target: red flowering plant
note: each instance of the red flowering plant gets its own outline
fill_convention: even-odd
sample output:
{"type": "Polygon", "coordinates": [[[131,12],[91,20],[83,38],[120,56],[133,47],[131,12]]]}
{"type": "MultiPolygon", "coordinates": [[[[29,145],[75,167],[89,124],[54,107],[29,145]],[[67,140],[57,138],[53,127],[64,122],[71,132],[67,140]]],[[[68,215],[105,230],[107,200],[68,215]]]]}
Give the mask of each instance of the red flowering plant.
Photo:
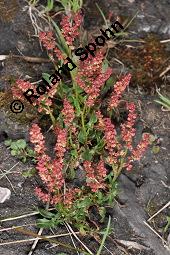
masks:
{"type": "MultiPolygon", "coordinates": [[[[112,120],[113,110],[118,109],[123,94],[130,82],[131,75],[127,74],[120,80],[113,84],[112,92],[107,101],[107,111],[103,111],[101,94],[107,81],[111,78],[112,73],[112,69],[106,66],[104,53],[100,48],[95,52],[95,56],[89,56],[85,61],[80,61],[74,56],[73,52],[78,42],[80,33],[79,29],[83,19],[81,12],[75,13],[71,12],[63,17],[61,23],[61,29],[53,22],[56,33],[56,38],[52,31],[40,33],[40,40],[42,44],[47,50],[48,54],[56,69],[64,63],[68,57],[76,63],[77,68],[70,72],[68,80],[52,81],[45,78],[54,85],[46,93],[34,101],[34,105],[38,107],[38,111],[50,115],[51,118],[53,131],[56,137],[56,143],[54,149],[55,157],[48,155],[45,143],[45,138],[38,124],[33,124],[30,130],[30,140],[34,145],[34,149],[37,156],[37,170],[41,179],[44,184],[44,189],[36,188],[36,193],[41,200],[55,206],[56,212],[44,214],[48,217],[38,222],[42,226],[53,226],[65,222],[69,222],[75,225],[81,232],[88,231],[93,227],[89,225],[90,219],[89,215],[91,207],[96,207],[103,220],[104,218],[104,205],[113,205],[113,200],[117,193],[116,186],[117,179],[123,170],[130,171],[133,166],[133,162],[140,159],[149,145],[149,134],[144,134],[138,145],[134,148],[133,139],[135,135],[135,121],[137,117],[136,108],[134,102],[126,102],[127,114],[127,119],[118,127],[112,120]],[[63,103],[55,110],[56,99],[63,103]],[[83,173],[81,179],[77,181],[80,172],[83,173]]],[[[28,88],[36,89],[30,83],[19,80],[16,84],[17,86],[13,89],[14,95],[21,98],[24,91],[28,88]]]]}

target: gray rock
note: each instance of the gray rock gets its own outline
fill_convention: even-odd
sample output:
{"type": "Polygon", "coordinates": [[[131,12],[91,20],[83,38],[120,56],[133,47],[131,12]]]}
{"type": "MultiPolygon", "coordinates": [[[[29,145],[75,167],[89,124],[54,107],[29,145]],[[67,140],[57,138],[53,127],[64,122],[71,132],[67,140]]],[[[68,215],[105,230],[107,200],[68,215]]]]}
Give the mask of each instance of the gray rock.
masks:
{"type": "MultiPolygon", "coordinates": [[[[25,123],[25,124],[17,122],[16,119],[13,119],[9,117],[7,112],[5,110],[1,109],[0,112],[0,134],[5,132],[8,137],[8,138],[13,139],[19,139],[23,138],[27,140],[28,142],[28,138],[29,124],[25,123]]],[[[10,112],[10,109],[9,110],[10,112]]]]}

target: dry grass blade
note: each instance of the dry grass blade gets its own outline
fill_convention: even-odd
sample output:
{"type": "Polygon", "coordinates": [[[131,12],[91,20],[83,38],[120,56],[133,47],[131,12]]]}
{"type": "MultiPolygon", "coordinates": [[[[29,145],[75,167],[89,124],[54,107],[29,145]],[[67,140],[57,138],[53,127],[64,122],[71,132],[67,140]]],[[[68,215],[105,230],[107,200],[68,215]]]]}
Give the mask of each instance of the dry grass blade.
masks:
{"type": "MultiPolygon", "coordinates": [[[[67,225],[66,224],[65,222],[65,226],[70,235],[70,237],[74,247],[77,248],[75,244],[74,240],[72,236],[72,234],[69,229],[67,225]]],[[[77,254],[79,255],[79,252],[77,250],[77,254]]]]}
{"type": "Polygon", "coordinates": [[[35,222],[34,224],[26,224],[18,226],[14,226],[6,228],[0,229],[0,232],[8,231],[13,230],[16,228],[23,227],[32,226],[36,226],[35,222]]]}
{"type": "MultiPolygon", "coordinates": [[[[28,255],[32,255],[34,251],[39,240],[38,236],[34,241],[34,242],[29,253],[28,254],[28,255]]],[[[44,228],[40,228],[38,232],[38,235],[41,235],[43,231],[44,228]]]]}
{"type": "MultiPolygon", "coordinates": [[[[14,230],[20,233],[34,237],[35,237],[35,240],[38,236],[39,239],[50,242],[51,243],[53,243],[64,247],[75,251],[76,250],[77,252],[77,250],[81,252],[84,252],[84,254],[88,255],[87,254],[86,252],[85,254],[85,251],[78,248],[76,249],[70,245],[68,245],[58,241],[52,239],[52,240],[50,239],[46,236],[42,236],[35,233],[31,231],[23,229],[24,228],[17,228],[14,230]]],[[[92,252],[91,254],[93,255],[92,252]]]]}
{"type": "Polygon", "coordinates": [[[167,73],[170,69],[170,65],[158,76],[161,77],[167,73]]]}
{"type": "Polygon", "coordinates": [[[151,229],[153,233],[154,233],[161,239],[163,243],[167,245],[167,242],[154,230],[148,223],[144,221],[144,223],[147,227],[151,229]]]}
{"type": "Polygon", "coordinates": [[[71,227],[67,222],[66,224],[73,235],[81,244],[86,250],[89,254],[94,255],[90,250],[78,237],[71,227]]]}
{"type": "Polygon", "coordinates": [[[2,171],[1,169],[2,173],[1,175],[0,173],[0,179],[7,175],[7,174],[11,173],[11,170],[17,166],[20,162],[18,162],[8,170],[6,171],[2,171]]]}
{"type": "Polygon", "coordinates": [[[170,206],[170,201],[157,212],[146,221],[150,221],[157,215],[162,211],[168,207],[170,206]]]}
{"type": "MultiPolygon", "coordinates": [[[[15,193],[16,193],[15,189],[12,183],[6,174],[4,175],[7,180],[9,183],[11,187],[14,192],[15,193]]],[[[0,171],[2,172],[2,176],[4,174],[2,170],[0,168],[0,171]]],[[[1,178],[0,177],[0,179],[1,179],[1,178]]]]}
{"type": "MultiPolygon", "coordinates": [[[[30,242],[31,242],[37,239],[37,236],[36,238],[24,239],[20,240],[12,241],[1,243],[0,242],[0,246],[8,245],[21,243],[30,242]]],[[[47,236],[45,237],[49,239],[59,237],[64,237],[70,235],[69,233],[64,233],[66,234],[61,234],[49,236],[47,236]]],[[[76,232],[76,234],[79,234],[79,232],[76,232]]],[[[40,237],[39,239],[41,239],[40,237]]]]}
{"type": "MultiPolygon", "coordinates": [[[[29,253],[28,254],[28,255],[32,255],[34,251],[39,240],[38,236],[34,241],[34,242],[29,253]]],[[[38,235],[41,235],[43,231],[44,228],[40,228],[38,232],[38,235]]],[[[49,203],[47,203],[46,208],[47,211],[49,208],[49,203]]]]}
{"type": "Polygon", "coordinates": [[[170,42],[170,39],[165,39],[167,40],[161,40],[160,43],[166,43],[170,42]]]}
{"type": "MultiPolygon", "coordinates": [[[[26,214],[14,217],[7,218],[0,220],[0,222],[4,222],[16,220],[23,218],[31,217],[32,216],[37,215],[40,213],[36,211],[34,212],[33,212],[26,214]]],[[[56,208],[50,208],[48,211],[54,210],[56,208]]]]}
{"type": "Polygon", "coordinates": [[[139,250],[149,250],[151,249],[147,247],[138,243],[133,241],[119,240],[116,239],[117,242],[123,245],[128,247],[128,249],[133,248],[139,250]]]}

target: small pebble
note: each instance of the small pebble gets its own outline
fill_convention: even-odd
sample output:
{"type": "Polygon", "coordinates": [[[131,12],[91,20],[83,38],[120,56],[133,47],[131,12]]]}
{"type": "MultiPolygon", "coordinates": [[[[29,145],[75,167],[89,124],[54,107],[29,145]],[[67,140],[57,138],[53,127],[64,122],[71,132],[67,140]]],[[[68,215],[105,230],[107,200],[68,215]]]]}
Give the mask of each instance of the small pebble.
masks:
{"type": "Polygon", "coordinates": [[[7,188],[0,187],[0,203],[3,203],[10,198],[11,195],[11,191],[7,188]]]}

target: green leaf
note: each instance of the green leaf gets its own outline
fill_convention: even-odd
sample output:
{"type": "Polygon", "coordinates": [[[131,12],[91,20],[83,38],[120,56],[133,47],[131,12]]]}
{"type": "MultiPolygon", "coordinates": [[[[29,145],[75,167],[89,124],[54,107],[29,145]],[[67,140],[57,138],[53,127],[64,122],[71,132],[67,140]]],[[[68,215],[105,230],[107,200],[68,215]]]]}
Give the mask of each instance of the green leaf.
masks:
{"type": "Polygon", "coordinates": [[[92,149],[91,152],[88,148],[87,150],[85,150],[82,156],[84,160],[86,160],[91,161],[94,154],[94,152],[92,149]]]}
{"type": "Polygon", "coordinates": [[[35,155],[35,153],[32,149],[28,148],[26,150],[30,157],[34,157],[35,155]]]}
{"type": "Polygon", "coordinates": [[[77,98],[72,97],[72,99],[74,104],[75,110],[76,108],[76,113],[77,117],[80,116],[81,112],[81,109],[79,104],[76,99],[77,98]]]}
{"type": "Polygon", "coordinates": [[[158,146],[153,146],[152,150],[153,154],[155,154],[159,153],[160,149],[160,147],[158,146]]]}
{"type": "Polygon", "coordinates": [[[12,142],[10,146],[11,149],[14,150],[18,150],[19,149],[16,142],[12,142]]]}
{"type": "Polygon", "coordinates": [[[85,197],[85,199],[80,201],[78,201],[77,206],[77,208],[88,208],[91,204],[91,198],[89,197],[85,197]]]}
{"type": "Polygon", "coordinates": [[[90,119],[88,123],[87,122],[87,126],[90,128],[93,128],[94,124],[97,122],[97,118],[95,113],[93,113],[90,117],[90,119]]]}
{"type": "Polygon", "coordinates": [[[169,109],[170,109],[170,105],[169,105],[166,103],[162,101],[158,100],[153,100],[156,102],[169,109]]]}
{"type": "Polygon", "coordinates": [[[109,60],[105,60],[102,64],[102,73],[105,73],[109,66],[108,61],[109,60]]]}
{"type": "Polygon", "coordinates": [[[25,149],[27,145],[25,140],[23,139],[19,139],[21,140],[17,140],[16,145],[17,145],[19,149],[25,149]]]}
{"type": "Polygon", "coordinates": [[[7,140],[3,143],[7,146],[10,146],[12,142],[12,140],[10,138],[9,140],[7,140]]]}
{"type": "Polygon", "coordinates": [[[86,232],[83,225],[80,225],[79,228],[81,235],[84,236],[86,235],[86,232]]]}
{"type": "Polygon", "coordinates": [[[27,158],[25,157],[23,157],[22,160],[23,163],[26,163],[27,158]]]}
{"type": "Polygon", "coordinates": [[[61,32],[61,31],[57,24],[52,20],[51,21],[56,31],[56,35],[58,40],[58,43],[57,44],[60,50],[61,50],[65,53],[66,53],[67,56],[69,56],[69,51],[70,53],[69,49],[68,45],[67,45],[63,35],[61,32]]]}
{"type": "Polygon", "coordinates": [[[52,0],[48,0],[47,5],[46,9],[45,7],[45,12],[48,12],[52,10],[54,5],[54,1],[52,0]]]}
{"type": "Polygon", "coordinates": [[[105,207],[100,207],[99,209],[99,213],[102,218],[101,221],[102,223],[104,220],[106,215],[106,211],[105,207]]]}
{"type": "Polygon", "coordinates": [[[100,246],[98,251],[96,255],[100,255],[102,251],[105,241],[109,233],[110,226],[111,222],[111,217],[109,214],[109,218],[106,230],[104,235],[100,246]]]}
{"type": "Polygon", "coordinates": [[[109,90],[109,89],[113,87],[114,84],[114,80],[111,76],[106,82],[105,86],[103,88],[102,86],[101,95],[104,96],[109,90]]]}
{"type": "Polygon", "coordinates": [[[31,177],[36,174],[36,169],[34,168],[31,169],[22,173],[22,176],[27,177],[31,177]]]}
{"type": "Polygon", "coordinates": [[[78,154],[76,149],[72,149],[74,150],[71,150],[71,155],[75,158],[79,157],[78,156],[78,154]]]}
{"type": "Polygon", "coordinates": [[[39,219],[37,222],[37,226],[41,228],[48,228],[55,227],[57,225],[55,221],[50,220],[43,218],[45,219],[39,219]]]}
{"type": "Polygon", "coordinates": [[[158,93],[160,98],[166,105],[170,107],[170,99],[164,96],[158,91],[156,92],[158,93]]]}
{"type": "Polygon", "coordinates": [[[78,138],[79,142],[83,144],[85,143],[86,139],[86,134],[83,134],[85,133],[81,130],[79,133],[78,138]]]}
{"type": "Polygon", "coordinates": [[[52,218],[55,216],[54,214],[44,209],[38,208],[38,211],[43,217],[51,219],[52,218]]]}
{"type": "Polygon", "coordinates": [[[102,140],[101,139],[95,147],[96,152],[100,152],[104,147],[105,143],[103,139],[102,140]]]}
{"type": "Polygon", "coordinates": [[[42,77],[49,83],[47,84],[51,84],[51,80],[49,79],[51,75],[47,73],[42,73],[42,77]]]}
{"type": "Polygon", "coordinates": [[[17,154],[16,150],[11,150],[11,154],[12,156],[16,156],[17,154]]]}

